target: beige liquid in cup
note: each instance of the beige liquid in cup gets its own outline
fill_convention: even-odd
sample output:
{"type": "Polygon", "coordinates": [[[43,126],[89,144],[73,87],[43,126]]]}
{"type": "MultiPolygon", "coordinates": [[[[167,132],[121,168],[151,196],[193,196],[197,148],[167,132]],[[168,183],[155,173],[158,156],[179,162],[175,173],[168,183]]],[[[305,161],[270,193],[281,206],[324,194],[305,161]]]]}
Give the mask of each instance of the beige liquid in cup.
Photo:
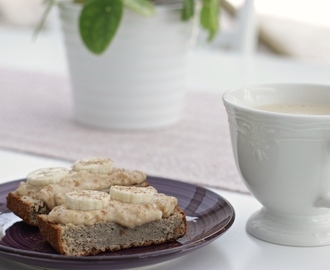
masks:
{"type": "Polygon", "coordinates": [[[330,105],[312,104],[270,104],[272,105],[267,105],[256,107],[254,108],[261,110],[272,112],[285,113],[295,114],[312,115],[330,115],[330,105]]]}

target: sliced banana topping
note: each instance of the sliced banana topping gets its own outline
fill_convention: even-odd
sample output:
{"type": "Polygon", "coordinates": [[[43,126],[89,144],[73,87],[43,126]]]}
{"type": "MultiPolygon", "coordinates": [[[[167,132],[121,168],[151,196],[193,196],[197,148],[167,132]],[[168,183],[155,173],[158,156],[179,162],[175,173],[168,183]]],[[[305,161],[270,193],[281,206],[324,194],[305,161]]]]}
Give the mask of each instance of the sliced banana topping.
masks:
{"type": "Polygon", "coordinates": [[[85,211],[96,210],[100,210],[106,208],[109,204],[110,196],[108,193],[99,191],[91,190],[82,190],[80,191],[75,191],[67,193],[66,196],[65,201],[67,208],[74,210],[81,210],[85,211]]]}
{"type": "Polygon", "coordinates": [[[27,184],[28,183],[32,185],[39,185],[46,186],[44,185],[54,184],[58,183],[63,179],[69,174],[69,169],[62,167],[51,167],[49,168],[42,168],[31,172],[26,176],[27,180],[27,184]]]}
{"type": "Polygon", "coordinates": [[[125,203],[142,204],[150,203],[153,198],[154,194],[157,194],[157,190],[151,186],[147,187],[124,186],[123,186],[114,186],[110,187],[110,196],[112,200],[117,200],[125,203]]]}
{"type": "Polygon", "coordinates": [[[91,173],[107,174],[111,172],[113,168],[113,160],[108,158],[93,157],[91,158],[87,158],[79,160],[74,163],[72,167],[73,170],[78,171],[82,170],[87,171],[91,173]]]}

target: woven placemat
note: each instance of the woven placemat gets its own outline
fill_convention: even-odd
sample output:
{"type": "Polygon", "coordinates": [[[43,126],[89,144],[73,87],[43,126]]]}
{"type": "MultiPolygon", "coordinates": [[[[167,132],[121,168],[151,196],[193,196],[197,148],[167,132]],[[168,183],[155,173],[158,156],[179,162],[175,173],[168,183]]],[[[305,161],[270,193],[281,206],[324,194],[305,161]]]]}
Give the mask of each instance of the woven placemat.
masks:
{"type": "Polygon", "coordinates": [[[187,92],[186,106],[183,120],[175,126],[163,130],[140,132],[112,131],[90,128],[76,123],[73,118],[72,101],[70,86],[68,78],[51,74],[40,74],[0,69],[1,98],[0,103],[0,147],[4,148],[73,161],[84,157],[97,156],[111,157],[115,162],[115,166],[130,169],[139,169],[150,175],[170,178],[197,184],[245,193],[247,190],[238,175],[235,165],[231,148],[227,118],[220,94],[208,92],[187,92]]]}

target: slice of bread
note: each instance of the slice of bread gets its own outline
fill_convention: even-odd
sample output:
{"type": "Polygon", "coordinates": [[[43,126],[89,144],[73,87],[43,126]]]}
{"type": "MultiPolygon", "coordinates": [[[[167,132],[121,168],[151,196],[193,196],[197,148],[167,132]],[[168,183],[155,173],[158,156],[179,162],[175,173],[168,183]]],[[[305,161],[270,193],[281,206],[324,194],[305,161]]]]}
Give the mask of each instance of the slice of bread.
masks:
{"type": "MultiPolygon", "coordinates": [[[[7,208],[9,209],[26,223],[32,226],[37,226],[38,222],[37,221],[37,216],[40,214],[48,214],[52,208],[49,208],[45,202],[33,196],[24,195],[22,196],[15,191],[8,193],[6,200],[7,200],[7,208]]],[[[144,181],[141,183],[133,186],[145,187],[149,185],[148,181],[144,181]]],[[[71,189],[67,189],[67,192],[73,191],[71,189]]]]}
{"type": "Polygon", "coordinates": [[[135,247],[140,247],[155,244],[159,244],[176,240],[186,234],[187,227],[186,218],[184,213],[177,205],[173,214],[168,217],[154,221],[132,228],[128,228],[113,222],[98,222],[92,225],[88,225],[80,224],[76,225],[71,223],[66,224],[54,223],[50,222],[47,215],[38,215],[38,224],[41,234],[53,247],[57,252],[64,255],[79,256],[93,255],[107,251],[113,251],[135,247]]]}
{"type": "Polygon", "coordinates": [[[26,223],[33,226],[37,226],[38,221],[37,220],[37,216],[40,214],[48,214],[50,210],[44,202],[40,200],[27,196],[22,196],[14,192],[10,192],[7,197],[7,208],[9,209],[26,223]]]}
{"type": "MultiPolygon", "coordinates": [[[[81,166],[81,160],[74,163],[72,169],[68,171],[67,176],[57,183],[42,185],[34,185],[30,183],[22,181],[17,189],[9,193],[7,197],[7,208],[22,219],[28,224],[34,226],[38,226],[37,217],[40,214],[47,214],[56,206],[64,203],[65,193],[75,190],[102,190],[109,191],[109,188],[114,185],[145,186],[149,185],[146,180],[146,176],[143,172],[136,170],[128,170],[120,168],[110,168],[108,173],[91,172],[77,168],[77,164],[81,166]]],[[[98,160],[110,160],[108,159],[98,158],[98,160]]],[[[83,162],[87,162],[85,158],[83,162]]],[[[40,178],[36,180],[40,182],[40,178]]]]}
{"type": "Polygon", "coordinates": [[[178,199],[158,192],[154,187],[149,186],[144,173],[136,170],[133,171],[112,167],[112,160],[108,159],[95,158],[91,160],[86,159],[76,162],[70,170],[66,168],[45,168],[31,172],[27,177],[27,181],[22,181],[16,190],[9,193],[7,197],[7,207],[14,213],[23,219],[27,224],[38,226],[41,234],[54,248],[60,254],[72,256],[82,256],[93,255],[103,252],[146,246],[174,241],[186,234],[187,226],[185,213],[178,206],[178,199]]]}

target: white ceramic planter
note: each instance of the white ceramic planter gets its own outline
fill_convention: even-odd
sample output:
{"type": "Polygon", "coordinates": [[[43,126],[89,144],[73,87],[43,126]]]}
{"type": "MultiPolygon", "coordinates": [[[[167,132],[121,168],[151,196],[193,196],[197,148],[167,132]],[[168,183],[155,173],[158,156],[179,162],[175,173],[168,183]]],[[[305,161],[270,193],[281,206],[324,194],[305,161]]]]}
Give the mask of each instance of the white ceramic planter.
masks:
{"type": "Polygon", "coordinates": [[[168,6],[161,6],[157,8],[157,15],[152,17],[143,17],[125,8],[121,24],[110,46],[105,53],[99,56],[89,52],[83,44],[78,31],[78,22],[81,6],[69,3],[59,5],[66,49],[74,99],[75,117],[78,122],[92,126],[111,129],[151,129],[165,127],[177,123],[181,118],[184,104],[186,60],[198,25],[197,19],[186,22],[181,22],[179,10],[181,6],[174,5],[168,6]]]}

